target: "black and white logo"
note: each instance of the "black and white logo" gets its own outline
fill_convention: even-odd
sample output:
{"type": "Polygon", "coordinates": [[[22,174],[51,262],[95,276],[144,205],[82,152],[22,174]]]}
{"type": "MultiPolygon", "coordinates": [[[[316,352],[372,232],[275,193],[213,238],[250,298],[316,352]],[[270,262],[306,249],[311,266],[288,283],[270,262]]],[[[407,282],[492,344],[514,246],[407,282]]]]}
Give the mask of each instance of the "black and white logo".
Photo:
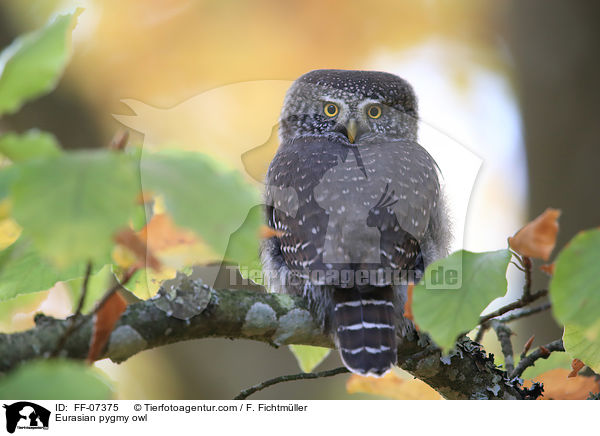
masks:
{"type": "Polygon", "coordinates": [[[21,401],[8,405],[4,405],[6,417],[6,430],[10,433],[14,433],[16,429],[48,429],[51,412],[45,408],[34,403],[25,401],[21,401]]]}

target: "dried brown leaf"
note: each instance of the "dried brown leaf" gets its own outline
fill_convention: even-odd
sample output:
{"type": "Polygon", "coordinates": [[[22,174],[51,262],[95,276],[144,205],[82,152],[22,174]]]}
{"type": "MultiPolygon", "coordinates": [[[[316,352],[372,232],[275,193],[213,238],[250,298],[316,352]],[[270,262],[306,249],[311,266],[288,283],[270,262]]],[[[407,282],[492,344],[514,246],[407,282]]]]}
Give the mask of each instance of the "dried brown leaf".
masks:
{"type": "Polygon", "coordinates": [[[551,264],[546,264],[542,265],[539,267],[541,271],[551,276],[554,274],[555,264],[553,263],[549,263],[551,264]]]}
{"type": "Polygon", "coordinates": [[[127,306],[126,302],[118,292],[114,292],[102,305],[96,312],[94,316],[94,321],[92,338],[87,358],[87,362],[91,363],[99,359],[105,346],[108,341],[116,323],[119,319],[127,306]]]}
{"type": "Polygon", "coordinates": [[[527,341],[524,346],[523,350],[523,354],[526,354],[529,350],[535,338],[535,335],[532,335],[527,341]]]}
{"type": "Polygon", "coordinates": [[[285,233],[282,231],[278,231],[268,226],[264,225],[262,225],[260,229],[260,237],[263,239],[267,239],[273,237],[281,238],[285,233]]]}
{"type": "Polygon", "coordinates": [[[572,363],[571,361],[571,366],[572,370],[568,375],[569,379],[570,378],[576,377],[581,369],[585,366],[583,362],[581,360],[577,359],[573,359],[572,363]]]}
{"type": "Polygon", "coordinates": [[[509,245],[516,252],[524,256],[542,259],[546,261],[548,260],[556,244],[556,239],[559,228],[558,221],[561,211],[557,209],[548,208],[539,216],[519,230],[514,236],[508,239],[509,245]]]}

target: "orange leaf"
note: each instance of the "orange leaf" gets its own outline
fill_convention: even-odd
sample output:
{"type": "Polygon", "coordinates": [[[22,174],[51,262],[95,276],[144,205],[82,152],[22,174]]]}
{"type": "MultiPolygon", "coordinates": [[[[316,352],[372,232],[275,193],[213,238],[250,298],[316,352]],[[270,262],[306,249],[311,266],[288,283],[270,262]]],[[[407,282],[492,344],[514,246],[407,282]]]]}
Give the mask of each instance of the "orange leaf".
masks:
{"type": "Polygon", "coordinates": [[[415,400],[437,400],[441,399],[441,395],[424,382],[417,379],[406,379],[401,378],[392,371],[391,371],[381,378],[369,377],[365,377],[354,374],[347,380],[346,387],[348,393],[365,393],[372,394],[394,399],[415,400]]]}
{"type": "Polygon", "coordinates": [[[551,276],[554,274],[555,264],[553,263],[549,264],[542,265],[539,267],[541,271],[551,276]]]}
{"type": "MultiPolygon", "coordinates": [[[[600,383],[596,381],[594,377],[581,376],[574,378],[568,378],[569,370],[562,368],[548,371],[533,379],[534,382],[540,382],[544,384],[544,390],[542,400],[583,400],[588,398],[590,392],[595,393],[600,392],[600,383]]],[[[532,381],[526,381],[523,385],[530,387],[532,381]]]]}
{"type": "Polygon", "coordinates": [[[557,209],[548,208],[539,216],[519,230],[513,237],[509,237],[508,241],[510,247],[518,253],[524,256],[543,259],[547,261],[556,244],[556,238],[559,228],[558,221],[561,211],[557,209]]]}
{"type": "Polygon", "coordinates": [[[92,338],[86,362],[91,363],[99,359],[105,346],[108,341],[116,323],[119,319],[127,306],[126,302],[118,292],[114,292],[102,305],[97,311],[94,317],[94,322],[92,338]]]}
{"type": "MultiPolygon", "coordinates": [[[[412,311],[412,307],[413,293],[414,285],[415,284],[411,283],[407,285],[407,299],[405,303],[404,310],[404,317],[414,322],[414,317],[412,311]]],[[[416,323],[415,326],[416,328],[416,323]]]]}
{"type": "Polygon", "coordinates": [[[572,363],[571,361],[571,366],[572,370],[568,375],[569,379],[570,378],[576,377],[581,369],[585,366],[583,362],[581,360],[577,359],[573,359],[572,363]]]}
{"type": "Polygon", "coordinates": [[[152,269],[157,271],[161,269],[161,263],[153,254],[149,249],[144,241],[140,238],[136,232],[129,228],[125,228],[117,233],[114,238],[116,243],[125,247],[131,251],[142,264],[145,268],[146,264],[152,268],[152,269]]]}
{"type": "Polygon", "coordinates": [[[278,231],[269,227],[263,224],[260,228],[260,237],[263,239],[267,239],[273,237],[281,238],[285,233],[282,231],[278,231]]]}
{"type": "Polygon", "coordinates": [[[193,232],[176,227],[171,217],[165,214],[158,214],[153,216],[146,226],[139,232],[139,236],[142,240],[146,240],[146,244],[150,250],[158,252],[171,247],[183,244],[189,245],[197,242],[198,239],[193,232]]]}

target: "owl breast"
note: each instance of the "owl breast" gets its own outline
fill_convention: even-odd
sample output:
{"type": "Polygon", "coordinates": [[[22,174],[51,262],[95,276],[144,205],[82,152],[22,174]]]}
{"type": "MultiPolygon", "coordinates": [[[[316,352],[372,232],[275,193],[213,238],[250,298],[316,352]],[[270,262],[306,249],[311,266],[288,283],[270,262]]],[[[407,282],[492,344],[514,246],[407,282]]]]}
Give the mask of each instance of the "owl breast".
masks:
{"type": "Polygon", "coordinates": [[[418,144],[409,141],[365,142],[352,146],[328,138],[305,137],[281,146],[268,171],[266,196],[269,224],[281,232],[280,241],[281,253],[289,267],[315,282],[339,285],[309,274],[313,271],[371,269],[404,269],[412,267],[418,262],[419,242],[429,224],[429,214],[439,188],[434,161],[418,144]]]}

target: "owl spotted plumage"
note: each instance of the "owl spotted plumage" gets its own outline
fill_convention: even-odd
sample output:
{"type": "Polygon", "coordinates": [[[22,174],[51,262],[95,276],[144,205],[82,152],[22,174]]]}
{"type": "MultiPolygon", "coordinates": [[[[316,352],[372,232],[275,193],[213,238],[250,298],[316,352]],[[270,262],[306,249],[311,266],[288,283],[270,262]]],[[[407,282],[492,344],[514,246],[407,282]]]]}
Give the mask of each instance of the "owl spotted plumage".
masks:
{"type": "Polygon", "coordinates": [[[325,331],[331,333],[345,365],[355,373],[379,376],[388,371],[397,359],[397,337],[404,335],[411,325],[403,316],[407,282],[418,279],[428,263],[446,254],[449,237],[445,211],[435,161],[417,142],[417,100],[409,84],[395,75],[379,72],[332,70],[317,70],[304,75],[294,82],[286,97],[280,120],[280,146],[267,172],[265,196],[267,225],[278,231],[278,236],[267,239],[262,248],[262,259],[268,287],[273,291],[305,296],[325,331]]]}

